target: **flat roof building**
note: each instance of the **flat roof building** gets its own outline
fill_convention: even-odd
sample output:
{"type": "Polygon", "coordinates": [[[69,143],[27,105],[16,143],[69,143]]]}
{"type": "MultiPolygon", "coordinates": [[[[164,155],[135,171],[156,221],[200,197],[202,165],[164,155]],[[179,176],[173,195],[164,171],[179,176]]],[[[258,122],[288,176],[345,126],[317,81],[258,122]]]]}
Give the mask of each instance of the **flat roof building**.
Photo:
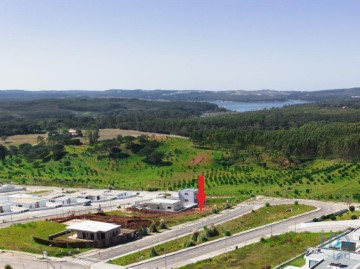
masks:
{"type": "MultiPolygon", "coordinates": [[[[360,239],[359,241],[360,228],[343,235],[320,247],[310,249],[304,257],[306,261],[304,266],[300,268],[302,269],[344,269],[342,268],[351,269],[360,269],[360,239]]],[[[292,266],[288,266],[287,269],[300,269],[299,267],[292,266]]]]}
{"type": "Polygon", "coordinates": [[[125,242],[131,240],[135,238],[135,231],[132,230],[122,229],[120,225],[109,223],[87,220],[75,223],[68,226],[67,229],[76,232],[78,240],[79,239],[92,241],[94,242],[94,246],[99,247],[105,247],[113,245],[121,242],[125,242]],[[124,231],[121,235],[122,230],[124,231]]]}
{"type": "Polygon", "coordinates": [[[184,208],[183,202],[180,200],[176,199],[156,198],[145,202],[141,205],[145,208],[150,210],[165,211],[178,211],[184,208]]]}

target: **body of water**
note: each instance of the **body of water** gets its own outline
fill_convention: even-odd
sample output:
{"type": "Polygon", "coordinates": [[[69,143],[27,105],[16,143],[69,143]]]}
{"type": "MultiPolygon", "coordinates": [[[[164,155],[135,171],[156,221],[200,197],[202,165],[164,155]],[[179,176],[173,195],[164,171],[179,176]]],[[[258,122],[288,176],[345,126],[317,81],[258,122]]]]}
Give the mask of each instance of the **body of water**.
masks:
{"type": "Polygon", "coordinates": [[[220,101],[210,102],[216,104],[220,107],[223,107],[228,110],[235,111],[239,112],[254,111],[273,108],[284,107],[282,106],[301,104],[307,103],[309,102],[298,100],[291,100],[287,101],[283,101],[265,102],[247,102],[225,101],[220,101]]]}

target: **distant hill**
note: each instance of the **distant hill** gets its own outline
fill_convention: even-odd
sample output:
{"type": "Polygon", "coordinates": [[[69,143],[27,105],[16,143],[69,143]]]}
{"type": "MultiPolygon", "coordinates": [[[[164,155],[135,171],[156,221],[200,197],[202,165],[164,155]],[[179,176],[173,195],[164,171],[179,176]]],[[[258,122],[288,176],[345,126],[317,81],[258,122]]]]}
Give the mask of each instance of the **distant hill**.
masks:
{"type": "Polygon", "coordinates": [[[13,100],[20,101],[40,99],[63,98],[77,97],[98,98],[119,98],[153,100],[176,101],[215,101],[219,100],[226,101],[251,102],[262,101],[279,101],[294,100],[317,101],[346,100],[360,97],[360,88],[352,88],[348,89],[337,89],[317,91],[308,92],[302,91],[279,91],[269,90],[247,91],[243,90],[229,91],[223,91],[183,90],[144,90],[138,89],[134,90],[114,89],[103,91],[86,91],[79,90],[57,91],[37,91],[15,90],[4,90],[0,91],[0,101],[6,101],[13,100]]]}

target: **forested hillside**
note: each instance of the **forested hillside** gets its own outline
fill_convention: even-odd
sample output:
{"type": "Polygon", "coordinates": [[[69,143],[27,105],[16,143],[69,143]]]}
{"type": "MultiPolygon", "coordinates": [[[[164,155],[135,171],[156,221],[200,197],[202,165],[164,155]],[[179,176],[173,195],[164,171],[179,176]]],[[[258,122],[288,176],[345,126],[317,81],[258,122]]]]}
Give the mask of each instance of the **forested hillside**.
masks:
{"type": "Polygon", "coordinates": [[[239,158],[235,151],[259,147],[268,150],[272,150],[292,161],[302,161],[319,157],[328,159],[339,158],[347,160],[357,160],[360,155],[360,102],[357,98],[350,100],[305,104],[253,112],[237,113],[226,111],[213,104],[202,102],[172,102],[148,101],[133,99],[101,99],[78,98],[74,99],[60,99],[36,100],[25,102],[0,102],[0,136],[17,134],[40,133],[65,128],[92,129],[115,128],[189,136],[197,146],[222,149],[232,149],[234,153],[233,159],[239,158]]]}

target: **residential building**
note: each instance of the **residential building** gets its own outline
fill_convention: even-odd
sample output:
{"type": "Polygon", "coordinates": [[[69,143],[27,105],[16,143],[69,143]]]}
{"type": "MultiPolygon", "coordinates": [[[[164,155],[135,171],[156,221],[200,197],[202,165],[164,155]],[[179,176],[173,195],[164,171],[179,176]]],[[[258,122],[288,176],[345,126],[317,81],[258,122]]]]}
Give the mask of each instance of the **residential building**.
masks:
{"type": "Polygon", "coordinates": [[[113,245],[131,240],[135,238],[135,230],[121,229],[120,225],[109,223],[87,220],[79,222],[75,223],[68,226],[67,229],[76,232],[77,238],[78,239],[86,240],[94,242],[94,246],[99,247],[105,247],[113,245]]]}
{"type": "Polygon", "coordinates": [[[197,197],[198,189],[193,189],[187,188],[189,189],[184,189],[180,190],[178,194],[181,201],[189,203],[196,204],[198,203],[197,197]]]}
{"type": "Polygon", "coordinates": [[[3,213],[11,212],[11,204],[9,203],[0,203],[0,214],[3,213]]]}
{"type": "Polygon", "coordinates": [[[178,211],[184,209],[184,206],[182,201],[177,199],[173,199],[169,198],[170,199],[162,198],[157,198],[144,202],[142,205],[143,208],[151,210],[164,211],[178,211]]]}
{"type": "MultiPolygon", "coordinates": [[[[347,269],[360,269],[360,228],[359,228],[335,239],[331,243],[324,244],[320,247],[309,249],[307,253],[304,257],[306,261],[304,266],[300,268],[303,269],[347,269]]],[[[299,267],[292,266],[288,266],[287,269],[300,269],[299,267]]]]}
{"type": "Polygon", "coordinates": [[[45,208],[47,200],[46,199],[38,198],[32,198],[23,197],[19,198],[16,198],[11,200],[11,202],[14,206],[18,207],[22,207],[34,210],[35,209],[45,208]]]}

